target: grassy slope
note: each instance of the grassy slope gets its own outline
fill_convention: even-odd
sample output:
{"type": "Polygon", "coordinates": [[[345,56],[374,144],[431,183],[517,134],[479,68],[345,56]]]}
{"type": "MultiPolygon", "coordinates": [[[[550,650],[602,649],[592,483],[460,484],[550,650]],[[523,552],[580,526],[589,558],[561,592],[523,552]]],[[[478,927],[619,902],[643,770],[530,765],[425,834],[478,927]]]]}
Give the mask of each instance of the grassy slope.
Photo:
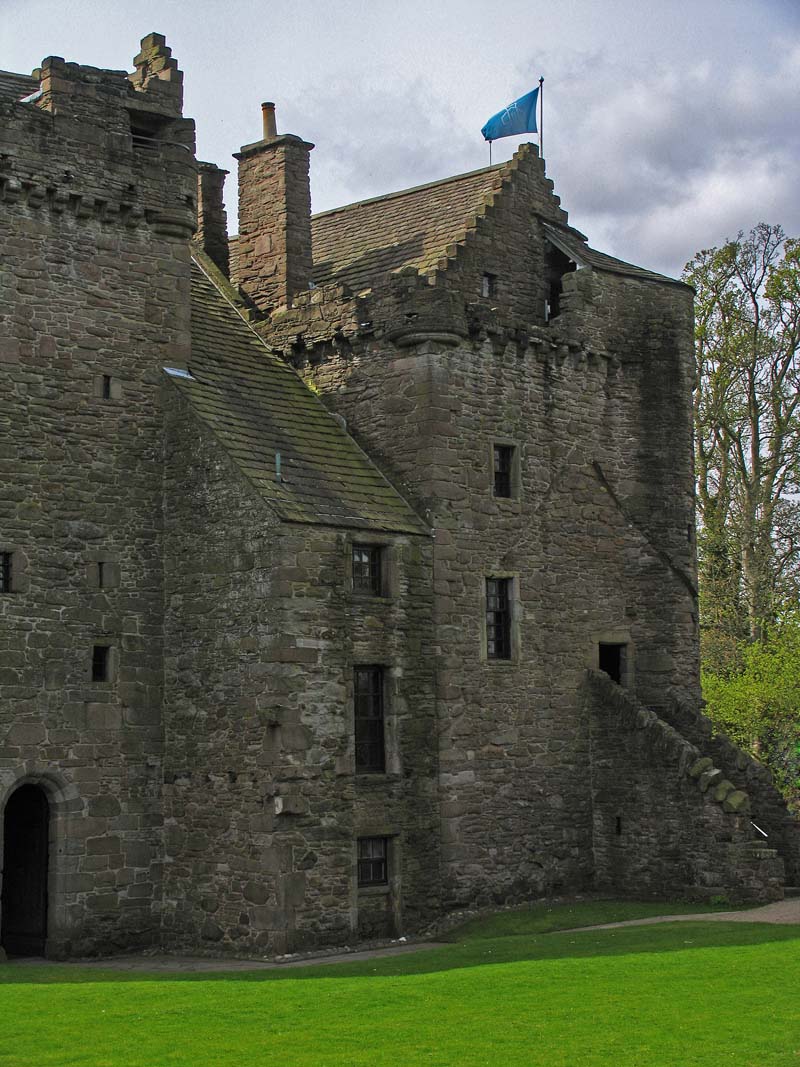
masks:
{"type": "Polygon", "coordinates": [[[171,977],[7,966],[0,970],[7,983],[0,993],[0,1064],[16,1067],[224,1067],[275,1062],[287,1067],[503,1065],[526,1067],[715,1067],[724,1062],[742,1067],[776,1067],[800,1061],[800,1010],[796,993],[800,979],[800,928],[753,924],[691,923],[575,933],[540,934],[541,912],[510,936],[492,937],[492,920],[447,947],[408,956],[302,969],[171,977]]]}

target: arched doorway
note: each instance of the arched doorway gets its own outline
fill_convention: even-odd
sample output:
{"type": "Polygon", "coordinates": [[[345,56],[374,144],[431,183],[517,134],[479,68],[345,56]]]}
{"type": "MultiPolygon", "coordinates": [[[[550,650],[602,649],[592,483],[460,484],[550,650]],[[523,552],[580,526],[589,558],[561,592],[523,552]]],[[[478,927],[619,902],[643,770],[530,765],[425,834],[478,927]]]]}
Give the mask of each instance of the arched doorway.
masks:
{"type": "Polygon", "coordinates": [[[10,796],[5,807],[0,941],[9,955],[44,955],[47,926],[47,897],[50,808],[45,792],[36,785],[26,784],[15,790],[10,796]]]}

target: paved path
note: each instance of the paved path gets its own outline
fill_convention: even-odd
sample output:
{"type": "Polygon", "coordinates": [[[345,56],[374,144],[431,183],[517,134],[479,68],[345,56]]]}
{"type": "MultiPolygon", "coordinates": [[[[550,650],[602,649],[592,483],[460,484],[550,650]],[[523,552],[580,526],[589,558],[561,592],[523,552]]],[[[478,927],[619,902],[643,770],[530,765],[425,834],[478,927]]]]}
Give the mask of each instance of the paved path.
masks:
{"type": "Polygon", "coordinates": [[[37,957],[14,959],[13,964],[21,966],[50,966],[70,968],[78,967],[99,970],[114,970],[134,972],[192,973],[265,970],[334,964],[396,956],[427,949],[443,947],[444,943],[427,941],[383,947],[376,949],[345,952],[312,957],[306,956],[266,960],[156,955],[132,955],[86,960],[50,961],[37,957]]]}
{"type": "MultiPolygon", "coordinates": [[[[18,966],[48,966],[157,973],[191,973],[265,970],[334,964],[401,955],[428,949],[444,947],[444,943],[428,941],[387,946],[383,948],[339,953],[313,957],[307,956],[265,960],[155,955],[130,955],[93,960],[45,961],[40,958],[17,959],[13,962],[18,966]]],[[[794,898],[747,910],[657,916],[552,932],[559,933],[684,921],[713,921],[756,922],[778,924],[800,924],[800,898],[794,898]]]]}
{"type": "Polygon", "coordinates": [[[792,898],[751,909],[726,911],[722,912],[666,915],[624,921],[577,928],[564,932],[577,932],[582,929],[606,929],[631,926],[683,921],[700,921],[755,922],[777,924],[800,924],[800,898],[792,898]]]}

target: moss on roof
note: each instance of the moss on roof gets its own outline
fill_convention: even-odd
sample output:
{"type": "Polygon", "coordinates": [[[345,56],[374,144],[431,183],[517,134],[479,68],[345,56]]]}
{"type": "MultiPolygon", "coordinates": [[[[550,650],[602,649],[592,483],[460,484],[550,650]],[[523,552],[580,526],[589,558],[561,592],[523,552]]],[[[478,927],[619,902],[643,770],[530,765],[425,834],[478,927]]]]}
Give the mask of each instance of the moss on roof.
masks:
{"type": "Polygon", "coordinates": [[[170,380],[185,395],[199,418],[210,427],[233,460],[282,519],[289,521],[418,534],[429,533],[424,523],[293,370],[272,353],[247,324],[200,264],[204,258],[199,255],[192,268],[192,336],[191,377],[172,375],[170,380]],[[276,453],[280,453],[280,478],[276,473],[276,453]]]}

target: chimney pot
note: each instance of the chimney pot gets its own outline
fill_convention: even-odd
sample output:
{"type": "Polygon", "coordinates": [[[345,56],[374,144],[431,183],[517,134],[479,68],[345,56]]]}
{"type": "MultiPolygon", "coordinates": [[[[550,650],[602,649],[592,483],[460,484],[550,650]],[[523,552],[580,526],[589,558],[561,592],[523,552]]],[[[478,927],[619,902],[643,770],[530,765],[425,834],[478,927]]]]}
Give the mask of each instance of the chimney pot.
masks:
{"type": "Polygon", "coordinates": [[[277,136],[277,131],[275,113],[275,104],[272,102],[265,102],[261,104],[262,111],[263,139],[269,139],[277,136]]]}

